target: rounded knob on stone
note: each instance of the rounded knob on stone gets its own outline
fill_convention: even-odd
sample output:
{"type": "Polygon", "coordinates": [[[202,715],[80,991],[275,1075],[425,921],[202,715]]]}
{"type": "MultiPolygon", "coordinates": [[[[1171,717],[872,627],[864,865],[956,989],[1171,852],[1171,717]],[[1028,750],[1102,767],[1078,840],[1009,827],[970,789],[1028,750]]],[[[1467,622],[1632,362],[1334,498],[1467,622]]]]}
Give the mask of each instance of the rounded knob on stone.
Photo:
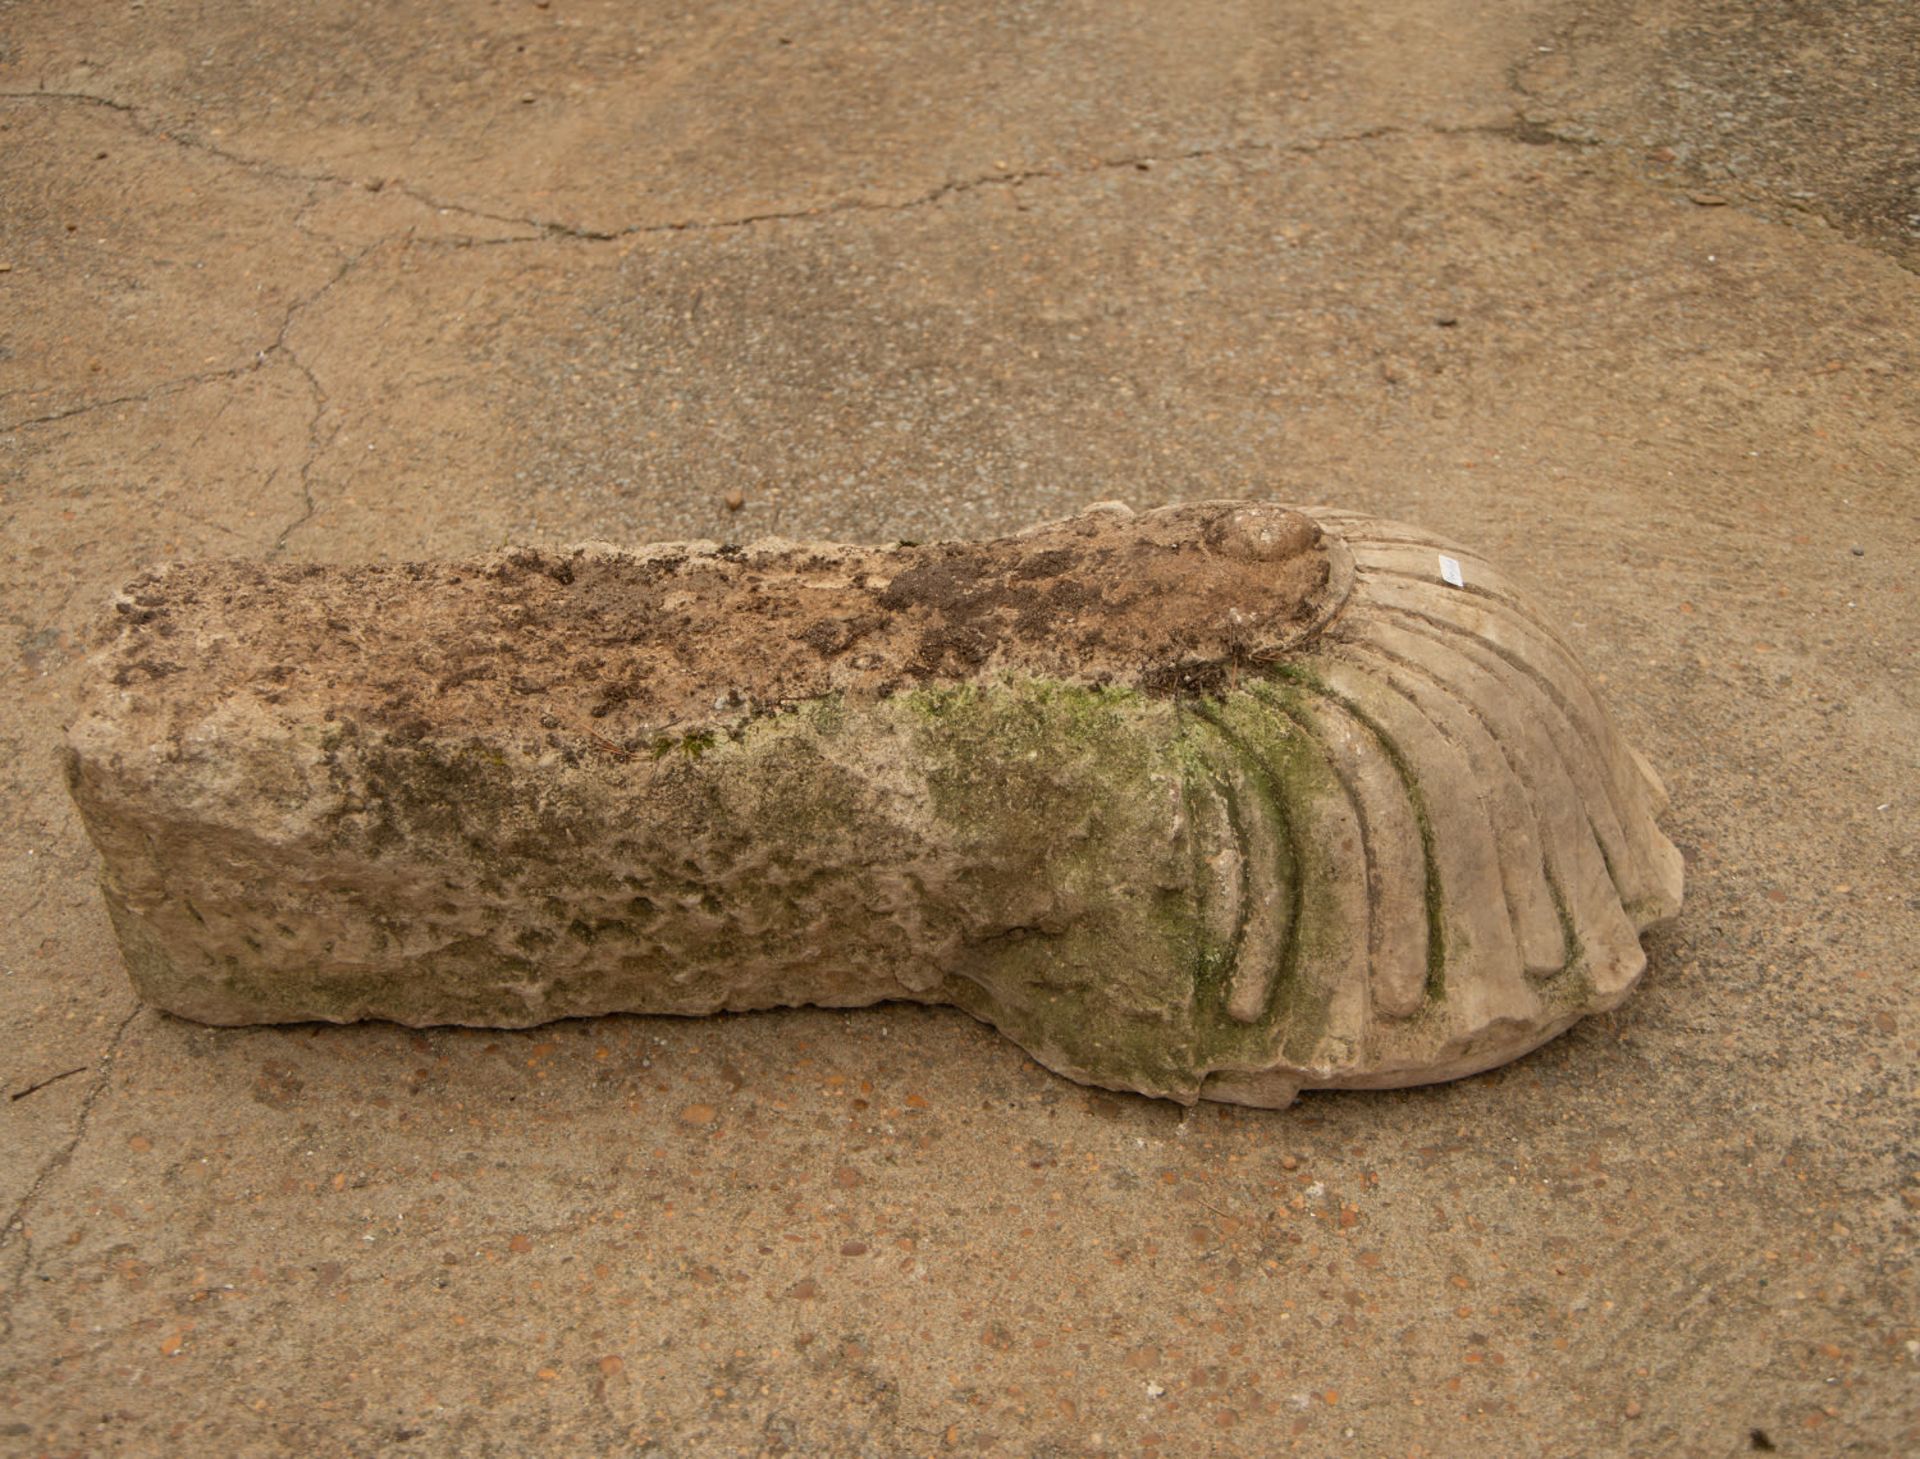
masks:
{"type": "Polygon", "coordinates": [[[1233,508],[1215,520],[1204,532],[1204,541],[1213,551],[1238,560],[1265,562],[1283,561],[1308,551],[1318,544],[1323,532],[1318,524],[1302,513],[1282,507],[1250,504],[1233,508]]]}

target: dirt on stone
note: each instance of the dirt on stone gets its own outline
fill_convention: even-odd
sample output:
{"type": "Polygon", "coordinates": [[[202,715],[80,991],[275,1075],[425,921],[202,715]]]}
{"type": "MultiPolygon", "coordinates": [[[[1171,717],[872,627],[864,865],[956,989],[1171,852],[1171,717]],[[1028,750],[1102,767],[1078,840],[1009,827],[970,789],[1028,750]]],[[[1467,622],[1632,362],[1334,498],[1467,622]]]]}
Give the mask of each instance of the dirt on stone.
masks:
{"type": "Polygon", "coordinates": [[[172,565],[131,584],[115,604],[95,682],[101,692],[188,674],[194,692],[170,685],[169,702],[187,706],[248,688],[268,704],[304,699],[330,718],[364,719],[411,739],[517,726],[532,740],[590,736],[621,753],[829,693],[871,696],[1013,674],[1170,692],[1217,685],[1238,664],[1279,655],[1323,623],[1341,599],[1331,546],[1311,517],[1271,504],[1200,503],[1143,514],[1111,507],[993,541],[882,545],[673,543],[629,551],[592,544],[564,550],[515,549],[467,562],[330,567],[229,562],[172,565]]]}

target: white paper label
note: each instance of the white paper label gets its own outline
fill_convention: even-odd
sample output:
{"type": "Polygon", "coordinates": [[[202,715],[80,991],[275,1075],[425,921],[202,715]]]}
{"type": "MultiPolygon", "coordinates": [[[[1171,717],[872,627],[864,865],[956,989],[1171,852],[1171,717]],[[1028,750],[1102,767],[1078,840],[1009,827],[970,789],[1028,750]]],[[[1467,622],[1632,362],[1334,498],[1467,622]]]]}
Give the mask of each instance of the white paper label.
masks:
{"type": "Polygon", "coordinates": [[[1444,582],[1457,588],[1465,587],[1461,566],[1458,560],[1446,555],[1439,555],[1440,574],[1444,582]]]}

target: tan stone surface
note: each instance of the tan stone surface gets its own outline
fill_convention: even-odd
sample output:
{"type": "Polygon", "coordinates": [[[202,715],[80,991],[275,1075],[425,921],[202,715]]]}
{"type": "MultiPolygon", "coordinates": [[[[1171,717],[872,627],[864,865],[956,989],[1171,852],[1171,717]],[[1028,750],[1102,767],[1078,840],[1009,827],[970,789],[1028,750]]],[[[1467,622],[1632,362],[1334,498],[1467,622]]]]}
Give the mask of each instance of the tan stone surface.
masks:
{"type": "Polygon", "coordinates": [[[869,548],[775,542],[509,552],[461,562],[338,569],[234,563],[172,566],[128,585],[101,629],[69,740],[69,783],[105,864],[102,886],[138,993],[162,1009],[218,1025],[321,1020],[520,1027],[609,1012],[690,1014],[903,1000],[956,1004],[994,1024],[1051,1069],[1112,1090],[1285,1107],[1301,1088],[1389,1088],[1459,1077],[1509,1061],[1622,998],[1647,966],[1638,935],[1679,911],[1682,860],[1653,824],[1665,792],[1617,735],[1559,634],[1479,555],[1399,523],[1222,501],[1134,513],[1118,504],[1001,540],[869,548]]]}
{"type": "Polygon", "coordinates": [[[1912,1450],[1915,849],[1916,306],[1904,172],[1877,159],[1915,131],[1911,7],[1677,5],[1140,8],[1015,6],[934,22],[901,7],[718,9],[207,7],[85,3],[10,7],[0,22],[0,673],[0,1218],[0,1448],[18,1452],[1148,1453],[1678,1453],[1912,1450]],[[1081,1094],[954,1009],[807,1010],[708,1020],[608,1018],[519,1033],[313,1027],[215,1030],[135,1010],[58,763],[85,633],[118,587],[167,558],[447,559],[523,542],[984,537],[1120,496],[1137,506],[1226,495],[1340,504],[1470,541],[1531,588],[1674,794],[1665,826],[1688,860],[1688,901],[1632,999],[1501,1072],[1424,1091],[1309,1096],[1281,1115],[1081,1094]],[[583,167],[567,129],[607,117],[616,137],[583,167]],[[676,101],[638,49],[682,45],[676,101]],[[477,38],[496,58],[464,91],[445,81],[477,38]],[[574,112],[570,83],[604,73],[599,112],[574,112]],[[598,241],[541,222],[640,230],[598,241]]]}

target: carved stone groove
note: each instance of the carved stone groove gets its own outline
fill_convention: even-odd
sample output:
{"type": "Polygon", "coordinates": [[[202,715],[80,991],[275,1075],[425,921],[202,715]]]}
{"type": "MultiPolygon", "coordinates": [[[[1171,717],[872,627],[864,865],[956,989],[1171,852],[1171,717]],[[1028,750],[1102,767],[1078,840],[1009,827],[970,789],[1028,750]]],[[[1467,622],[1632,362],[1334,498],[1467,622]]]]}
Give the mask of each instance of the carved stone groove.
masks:
{"type": "Polygon", "coordinates": [[[1282,1106],[1301,1088],[1386,1087],[1453,1078],[1508,1061],[1625,996],[1646,967],[1639,934],[1679,909],[1682,863],[1654,822],[1666,799],[1656,776],[1618,736],[1563,639],[1509,582],[1474,553],[1395,522],[1260,503],[1207,502],[1134,514],[1112,503],[1002,541],[878,547],[775,542],[505,552],[479,561],[344,568],[218,563],[168,567],[128,587],[98,642],[67,748],[71,789],[104,862],[102,884],[137,990],[158,1007],[211,1023],[365,1019],[508,1026],[614,1011],[676,1014],[899,999],[956,1004],[998,1027],[1052,1070],[1111,1089],[1282,1106]]]}

